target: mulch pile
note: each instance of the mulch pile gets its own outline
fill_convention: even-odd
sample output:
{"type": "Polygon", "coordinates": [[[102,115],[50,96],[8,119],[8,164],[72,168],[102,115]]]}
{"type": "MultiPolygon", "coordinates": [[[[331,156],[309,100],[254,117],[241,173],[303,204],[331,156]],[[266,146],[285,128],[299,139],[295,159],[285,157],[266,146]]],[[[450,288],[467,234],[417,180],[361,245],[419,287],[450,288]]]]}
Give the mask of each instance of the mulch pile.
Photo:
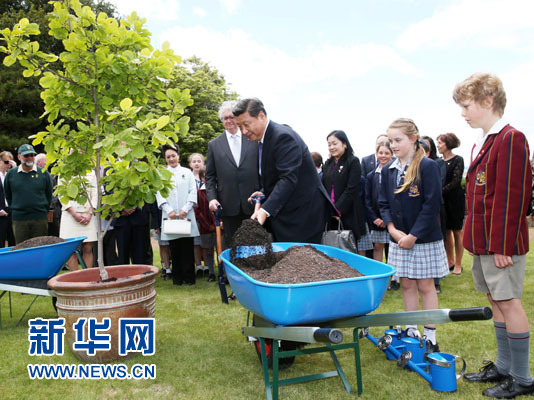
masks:
{"type": "Polygon", "coordinates": [[[349,266],[344,262],[329,256],[311,246],[294,246],[282,252],[273,252],[269,234],[256,220],[245,220],[234,236],[231,252],[232,263],[256,280],[267,283],[292,284],[350,278],[364,276],[360,272],[349,266]],[[239,246],[260,246],[265,247],[266,253],[240,258],[235,257],[240,251],[239,246]]]}
{"type": "Polygon", "coordinates": [[[55,236],[39,236],[26,240],[11,248],[9,251],[12,251],[22,249],[47,245],[65,242],[65,239],[60,238],[55,236]]]}

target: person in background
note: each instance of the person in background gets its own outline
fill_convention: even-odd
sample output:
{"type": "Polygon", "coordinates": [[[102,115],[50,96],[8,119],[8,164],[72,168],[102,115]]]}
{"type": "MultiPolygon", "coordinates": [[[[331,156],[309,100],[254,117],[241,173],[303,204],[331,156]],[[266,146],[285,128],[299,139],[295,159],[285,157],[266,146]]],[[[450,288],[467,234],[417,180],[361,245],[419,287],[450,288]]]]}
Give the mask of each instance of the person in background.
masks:
{"type": "Polygon", "coordinates": [[[17,244],[34,237],[43,236],[47,236],[48,232],[48,213],[52,197],[52,186],[49,173],[36,165],[34,160],[36,153],[33,147],[29,144],[24,144],[19,147],[18,152],[18,158],[21,163],[18,168],[11,168],[7,173],[4,180],[4,188],[5,198],[9,206],[12,213],[12,223],[15,239],[17,244]]]}
{"type": "Polygon", "coordinates": [[[162,225],[161,240],[169,240],[172,262],[172,270],[173,284],[177,285],[181,285],[185,282],[190,286],[195,285],[196,281],[195,276],[193,238],[199,234],[193,207],[197,204],[197,195],[195,179],[193,174],[190,169],[180,166],[179,161],[179,149],[178,145],[172,146],[164,145],[162,151],[164,157],[167,164],[167,168],[172,174],[172,187],[166,199],[158,192],[156,197],[158,206],[162,211],[162,225]],[[191,232],[188,234],[169,234],[165,232],[163,221],[166,219],[187,219],[191,221],[191,232]]]}
{"type": "Polygon", "coordinates": [[[206,166],[206,192],[208,197],[210,210],[215,213],[218,207],[221,206],[222,221],[224,228],[224,241],[227,246],[231,246],[233,236],[243,220],[248,219],[253,214],[254,208],[248,201],[249,194],[260,189],[258,170],[258,144],[250,141],[241,133],[232,110],[236,103],[235,101],[226,101],[219,107],[219,117],[226,129],[223,133],[208,143],[206,166]]]}
{"type": "MultiPolygon", "coordinates": [[[[361,172],[359,159],[353,154],[353,150],[345,132],[340,130],[333,130],[327,137],[328,149],[331,157],[324,163],[322,182],[340,216],[344,228],[353,232],[355,240],[359,240],[366,234],[367,230],[365,216],[361,199],[361,172]]],[[[329,229],[337,229],[338,225],[339,216],[334,216],[329,222],[329,229]]],[[[359,242],[358,245],[358,251],[361,255],[365,255],[364,251],[360,251],[359,242]]]]}
{"type": "MultiPolygon", "coordinates": [[[[442,181],[442,189],[445,183],[446,171],[446,165],[442,158],[437,157],[437,149],[433,139],[428,136],[421,136],[421,142],[425,151],[426,157],[431,159],[435,161],[438,165],[440,169],[440,173],[442,181]]],[[[441,200],[439,217],[440,221],[440,225],[443,238],[445,238],[446,224],[446,217],[445,206],[443,198],[443,190],[442,193],[442,198],[441,200]]],[[[437,293],[439,294],[442,292],[441,283],[440,285],[441,278],[435,278],[434,281],[437,293]]]]}
{"type": "Polygon", "coordinates": [[[2,151],[0,154],[0,248],[4,248],[7,240],[7,246],[15,246],[15,240],[12,227],[11,213],[5,197],[4,188],[4,181],[8,170],[12,168],[10,160],[13,160],[13,155],[7,151],[2,151]]]}
{"type": "Polygon", "coordinates": [[[205,167],[203,154],[197,153],[193,153],[188,157],[189,165],[194,175],[197,189],[197,196],[198,200],[197,204],[194,208],[200,235],[194,238],[195,242],[195,256],[196,272],[197,278],[207,276],[209,281],[215,281],[214,266],[214,256],[213,251],[216,244],[215,229],[215,219],[213,215],[210,211],[205,188],[205,167]],[[202,267],[202,259],[204,262],[204,270],[202,267]]]}
{"type": "Polygon", "coordinates": [[[316,152],[311,152],[311,155],[320,178],[322,178],[323,172],[322,173],[323,163],[323,159],[320,153],[316,152]]]}
{"type": "MultiPolygon", "coordinates": [[[[379,162],[375,153],[370,154],[370,155],[363,157],[361,163],[361,167],[362,177],[366,178],[369,173],[375,170],[379,166],[379,162]]],[[[375,143],[375,149],[378,144],[384,141],[388,141],[388,136],[385,134],[381,134],[376,137],[375,143]]]]}
{"type": "MultiPolygon", "coordinates": [[[[373,171],[369,172],[366,178],[365,199],[366,212],[368,224],[370,226],[371,240],[374,246],[373,255],[374,259],[381,262],[383,261],[385,244],[389,242],[389,235],[380,214],[378,199],[382,176],[381,171],[391,160],[393,155],[388,139],[378,143],[376,150],[376,157],[379,162],[378,167],[373,171]]],[[[398,277],[391,281],[397,283],[390,288],[395,291],[399,288],[398,277]]]]}
{"type": "MultiPolygon", "coordinates": [[[[90,268],[94,266],[93,245],[97,240],[97,222],[92,205],[96,205],[97,199],[97,191],[96,176],[93,170],[85,176],[88,182],[87,200],[84,205],[72,200],[62,205],[62,212],[59,236],[64,239],[84,236],[88,237],[82,242],[82,257],[86,267],[90,268]]],[[[67,265],[70,271],[74,271],[78,269],[78,261],[76,255],[72,254],[68,260],[67,265]]],[[[65,185],[64,181],[60,179],[58,185],[65,185]]]]}
{"type": "Polygon", "coordinates": [[[464,161],[462,157],[453,153],[452,150],[460,146],[460,141],[454,133],[441,134],[437,138],[437,148],[443,159],[446,164],[446,176],[443,188],[443,193],[446,215],[446,224],[445,244],[449,265],[453,275],[460,275],[463,270],[462,264],[463,250],[463,225],[465,214],[465,193],[462,185],[462,181],[464,169],[464,161]]]}
{"type": "MultiPolygon", "coordinates": [[[[400,278],[405,312],[418,310],[420,297],[423,310],[439,308],[438,298],[434,284],[434,278],[441,278],[449,273],[439,220],[439,209],[441,201],[441,177],[437,163],[427,158],[419,140],[419,131],[413,120],[405,118],[401,118],[392,122],[387,130],[392,150],[396,158],[388,167],[382,169],[382,182],[379,198],[380,213],[391,237],[388,263],[396,268],[400,278]]],[[[429,353],[439,351],[436,335],[436,324],[425,324],[422,337],[426,337],[426,348],[429,353]]],[[[421,336],[416,325],[406,325],[407,336],[421,336]]]]}
{"type": "Polygon", "coordinates": [[[452,99],[460,106],[462,116],[472,128],[481,129],[471,153],[471,160],[466,179],[466,218],[464,228],[463,245],[473,256],[472,274],[475,289],[486,294],[493,310],[494,329],[497,343],[497,362],[486,362],[479,372],[465,374],[464,379],[470,382],[494,382],[498,385],[483,390],[482,395],[495,398],[512,398],[517,396],[534,394],[534,384],[529,365],[530,341],[530,328],[528,318],[521,301],[529,241],[526,213],[529,205],[532,183],[532,171],[529,164],[530,151],[526,136],[509,124],[503,117],[506,101],[506,94],[501,80],[496,75],[485,73],[475,73],[455,86],[452,99]]]}
{"type": "MultiPolygon", "coordinates": [[[[48,214],[48,236],[59,236],[60,222],[62,211],[62,206],[57,195],[53,195],[48,214]]],[[[36,165],[44,170],[46,163],[46,154],[42,153],[36,154],[35,161],[36,165]]],[[[57,184],[57,178],[50,173],[52,184],[53,191],[57,184]]]]}

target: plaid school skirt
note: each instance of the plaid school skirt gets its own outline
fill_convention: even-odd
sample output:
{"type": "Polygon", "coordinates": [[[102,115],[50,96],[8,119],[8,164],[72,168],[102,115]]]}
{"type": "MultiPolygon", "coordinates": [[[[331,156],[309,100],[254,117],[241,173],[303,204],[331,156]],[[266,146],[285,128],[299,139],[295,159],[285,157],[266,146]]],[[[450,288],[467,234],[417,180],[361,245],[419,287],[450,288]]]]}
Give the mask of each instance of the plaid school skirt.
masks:
{"type": "Polygon", "coordinates": [[[362,251],[371,250],[374,248],[373,243],[371,240],[371,236],[368,228],[366,224],[366,234],[361,236],[359,240],[357,241],[357,245],[358,251],[362,251]]]}
{"type": "Polygon", "coordinates": [[[388,264],[397,268],[397,275],[400,277],[405,277],[413,279],[441,278],[447,275],[449,272],[448,262],[443,242],[443,240],[435,241],[436,242],[416,244],[410,249],[402,249],[393,241],[389,241],[389,247],[388,264]]]}
{"type": "Polygon", "coordinates": [[[379,230],[371,230],[370,233],[370,238],[373,244],[374,243],[388,243],[390,240],[390,236],[387,230],[377,231],[379,230]]]}

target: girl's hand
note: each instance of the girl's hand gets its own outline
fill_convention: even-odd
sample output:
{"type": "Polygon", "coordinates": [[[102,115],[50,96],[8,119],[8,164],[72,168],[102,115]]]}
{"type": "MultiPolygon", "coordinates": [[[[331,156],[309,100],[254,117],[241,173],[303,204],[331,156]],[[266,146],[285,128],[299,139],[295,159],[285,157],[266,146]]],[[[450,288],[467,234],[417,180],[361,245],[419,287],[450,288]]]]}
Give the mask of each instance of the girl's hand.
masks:
{"type": "Polygon", "coordinates": [[[417,239],[416,237],[411,234],[410,234],[403,236],[398,242],[398,246],[403,249],[411,249],[414,245],[417,239]]]}
{"type": "Polygon", "coordinates": [[[187,213],[185,211],[181,210],[180,211],[177,216],[180,219],[185,219],[187,215],[187,213]]]}
{"type": "Polygon", "coordinates": [[[392,237],[395,242],[399,243],[401,239],[402,238],[407,235],[405,233],[397,229],[393,226],[388,225],[388,231],[389,233],[392,237]]]}
{"type": "Polygon", "coordinates": [[[378,218],[373,221],[373,222],[377,227],[384,228],[385,226],[383,220],[379,218],[378,218]]]}
{"type": "Polygon", "coordinates": [[[168,215],[169,218],[172,219],[177,219],[178,217],[178,215],[173,211],[171,211],[168,215]]]}

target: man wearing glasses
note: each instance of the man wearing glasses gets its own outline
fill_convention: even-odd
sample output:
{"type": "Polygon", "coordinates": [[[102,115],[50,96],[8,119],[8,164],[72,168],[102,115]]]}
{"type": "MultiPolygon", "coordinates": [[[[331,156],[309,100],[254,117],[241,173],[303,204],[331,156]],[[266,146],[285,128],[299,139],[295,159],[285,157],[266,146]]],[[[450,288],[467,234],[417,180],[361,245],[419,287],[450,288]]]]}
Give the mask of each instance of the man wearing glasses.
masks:
{"type": "Polygon", "coordinates": [[[10,207],[12,214],[12,221],[15,238],[17,244],[34,237],[45,236],[48,234],[48,212],[52,197],[52,186],[50,177],[48,172],[42,169],[35,164],[35,157],[36,153],[33,147],[29,144],[24,144],[18,148],[18,158],[21,163],[18,168],[11,168],[6,175],[4,182],[5,197],[10,207]]]}

